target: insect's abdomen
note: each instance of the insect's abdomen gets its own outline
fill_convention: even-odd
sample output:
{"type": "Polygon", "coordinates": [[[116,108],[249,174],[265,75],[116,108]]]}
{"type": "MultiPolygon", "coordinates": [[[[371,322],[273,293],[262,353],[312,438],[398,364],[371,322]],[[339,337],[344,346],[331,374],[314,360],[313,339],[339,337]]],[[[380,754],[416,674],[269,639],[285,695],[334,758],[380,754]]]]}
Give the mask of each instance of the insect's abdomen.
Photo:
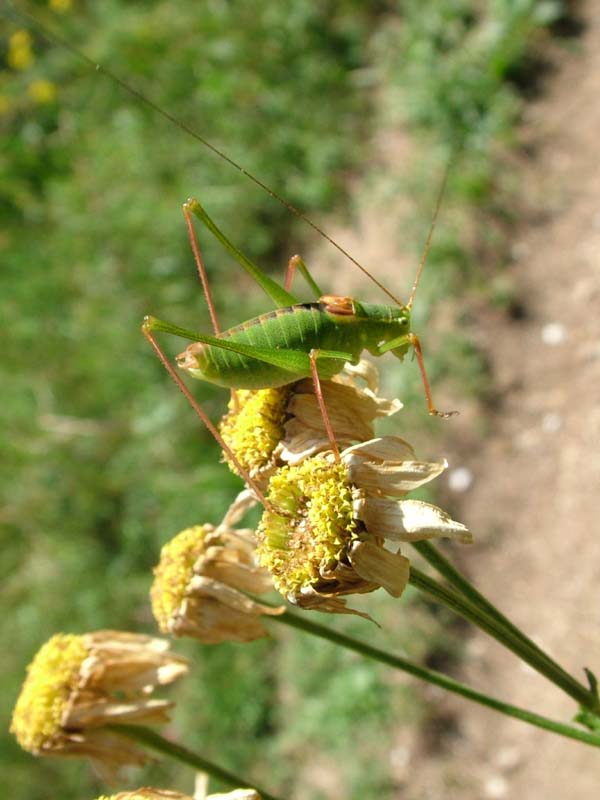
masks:
{"type": "MultiPolygon", "coordinates": [[[[354,332],[351,325],[340,325],[329,314],[325,313],[320,303],[306,303],[274,310],[221,333],[218,337],[262,348],[269,351],[285,349],[298,351],[308,354],[312,348],[348,352],[357,358],[362,346],[358,342],[358,331],[354,332]]],[[[248,357],[216,347],[204,345],[203,352],[202,376],[208,381],[230,388],[269,388],[283,385],[310,375],[310,367],[301,372],[294,372],[248,357]]],[[[340,370],[339,362],[323,359],[319,364],[319,372],[322,377],[330,377],[340,370]]]]}

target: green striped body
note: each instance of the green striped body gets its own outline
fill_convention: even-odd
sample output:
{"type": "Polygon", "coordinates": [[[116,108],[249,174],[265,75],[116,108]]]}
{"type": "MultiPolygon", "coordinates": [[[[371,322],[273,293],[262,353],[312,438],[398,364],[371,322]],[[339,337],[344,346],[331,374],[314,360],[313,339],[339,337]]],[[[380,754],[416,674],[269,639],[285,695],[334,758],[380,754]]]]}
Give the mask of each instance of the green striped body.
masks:
{"type": "MultiPolygon", "coordinates": [[[[407,308],[364,304],[345,298],[351,305],[351,312],[332,313],[331,305],[323,301],[329,298],[322,298],[319,302],[301,304],[276,309],[219,334],[218,338],[271,351],[278,350],[293,351],[308,355],[312,349],[345,353],[351,363],[357,363],[363,350],[377,354],[379,344],[397,339],[410,331],[410,313],[407,308]]],[[[187,348],[192,352],[196,368],[185,367],[188,372],[195,377],[229,388],[252,389],[277,387],[311,375],[310,365],[307,357],[302,367],[286,369],[212,345],[195,343],[187,348]]],[[[343,361],[325,357],[317,360],[319,376],[324,379],[331,378],[343,368],[343,361]]],[[[395,354],[401,357],[406,348],[402,345],[395,354]]]]}

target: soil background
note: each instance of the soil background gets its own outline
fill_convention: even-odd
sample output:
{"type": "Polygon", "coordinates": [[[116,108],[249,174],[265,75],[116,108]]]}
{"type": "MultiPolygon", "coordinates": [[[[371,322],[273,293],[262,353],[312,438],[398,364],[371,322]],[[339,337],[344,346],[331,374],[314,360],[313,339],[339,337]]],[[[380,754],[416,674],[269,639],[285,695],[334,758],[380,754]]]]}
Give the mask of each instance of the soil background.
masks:
{"type": "MultiPolygon", "coordinates": [[[[600,3],[590,2],[577,5],[578,36],[570,39],[568,47],[550,45],[548,69],[540,81],[538,97],[528,103],[519,133],[522,143],[516,169],[520,176],[519,221],[512,233],[512,263],[503,275],[512,285],[516,301],[510,310],[491,310],[489,303],[475,299],[470,305],[470,333],[491,368],[493,403],[470,409],[447,424],[445,450],[452,467],[473,478],[468,488],[451,496],[452,514],[472,529],[477,543],[459,555],[461,568],[500,609],[573,674],[585,682],[584,665],[600,673],[600,3]]],[[[401,731],[389,755],[398,779],[398,797],[408,800],[470,800],[474,798],[600,798],[600,750],[547,733],[435,690],[424,690],[434,716],[421,733],[401,731]]],[[[468,637],[457,677],[485,692],[558,720],[569,721],[577,711],[573,701],[478,631],[468,637]]],[[[397,276],[398,258],[386,245],[395,238],[380,226],[391,214],[378,214],[373,205],[353,231],[332,232],[366,263],[394,263],[397,276]]],[[[406,142],[384,134],[383,150],[399,165],[406,142]]],[[[442,409],[452,404],[436,389],[436,401],[442,409]]]]}
{"type": "MultiPolygon", "coordinates": [[[[583,678],[583,665],[600,674],[600,5],[592,2],[580,6],[582,32],[575,50],[552,53],[552,73],[544,80],[542,96],[528,106],[521,133],[530,155],[521,162],[523,211],[512,248],[513,262],[509,271],[519,303],[511,321],[504,312],[476,311],[476,342],[489,360],[496,402],[494,410],[485,414],[492,433],[481,440],[472,432],[473,418],[459,419],[449,435],[450,464],[467,467],[475,479],[460,499],[460,517],[475,532],[476,544],[463,556],[462,567],[491,600],[574,675],[583,678]]],[[[455,699],[439,697],[441,721],[452,719],[451,734],[438,737],[435,758],[422,747],[403,797],[454,800],[469,798],[596,798],[600,796],[600,752],[455,699]]],[[[485,691],[558,720],[569,720],[576,710],[572,701],[482,634],[470,637],[460,677],[485,691]]]]}

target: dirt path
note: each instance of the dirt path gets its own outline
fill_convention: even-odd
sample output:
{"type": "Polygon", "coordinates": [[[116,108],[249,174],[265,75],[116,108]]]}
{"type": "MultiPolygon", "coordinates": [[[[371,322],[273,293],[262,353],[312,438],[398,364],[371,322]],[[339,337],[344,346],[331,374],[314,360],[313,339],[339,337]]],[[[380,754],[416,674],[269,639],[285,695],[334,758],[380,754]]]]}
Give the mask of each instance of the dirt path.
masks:
{"type": "MultiPolygon", "coordinates": [[[[454,464],[462,462],[476,478],[462,499],[460,516],[475,532],[478,542],[462,563],[480,588],[576,676],[585,664],[600,673],[600,10],[592,1],[582,10],[586,27],[577,53],[560,53],[542,99],[530,106],[523,134],[535,147],[535,155],[521,167],[525,207],[536,210],[537,221],[524,220],[513,247],[515,262],[510,270],[526,315],[518,322],[482,313],[476,327],[478,342],[489,358],[500,406],[491,421],[493,434],[468,451],[457,444],[454,464]]],[[[432,759],[420,758],[417,781],[408,780],[405,798],[464,800],[472,798],[596,798],[600,796],[600,752],[456,701],[442,699],[443,714],[456,714],[457,730],[445,740],[446,749],[432,759]]],[[[463,678],[495,695],[566,721],[576,711],[571,701],[480,634],[470,639],[463,678]]]]}
{"type": "MultiPolygon", "coordinates": [[[[463,413],[452,425],[447,450],[452,467],[466,466],[474,477],[472,486],[457,498],[460,513],[454,514],[473,529],[478,543],[462,558],[462,566],[486,595],[572,673],[583,678],[583,665],[600,672],[600,6],[591,0],[578,10],[586,27],[574,50],[555,53],[553,74],[545,80],[543,98],[529,105],[521,133],[532,154],[519,165],[524,213],[512,247],[514,262],[508,272],[523,312],[517,320],[502,312],[478,311],[471,333],[490,362],[497,405],[494,413],[463,413]],[[491,432],[481,439],[482,422],[491,432]]],[[[401,731],[389,759],[398,765],[399,798],[407,800],[465,800],[508,797],[529,800],[600,798],[600,751],[546,733],[438,692],[426,692],[439,715],[440,731],[401,731]]],[[[476,634],[469,640],[460,678],[489,693],[566,722],[577,711],[573,702],[483,635],[476,634]]],[[[381,220],[399,217],[380,213],[377,198],[370,197],[370,207],[353,231],[333,232],[366,263],[377,263],[380,276],[388,266],[398,275],[398,254],[393,250],[394,231],[381,230],[381,220]]],[[[387,142],[385,152],[401,152],[407,142],[387,142]]]]}

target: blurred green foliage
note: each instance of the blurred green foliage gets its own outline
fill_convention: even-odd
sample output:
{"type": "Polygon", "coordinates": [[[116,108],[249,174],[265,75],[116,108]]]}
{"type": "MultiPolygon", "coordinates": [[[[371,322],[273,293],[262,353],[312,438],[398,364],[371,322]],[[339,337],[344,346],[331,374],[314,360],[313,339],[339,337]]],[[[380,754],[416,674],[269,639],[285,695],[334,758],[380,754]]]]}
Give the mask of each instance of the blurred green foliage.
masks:
{"type": "MultiPolygon", "coordinates": [[[[218,521],[239,484],[218,461],[218,451],[143,342],[138,325],[146,312],[191,328],[210,329],[179,210],[182,200],[194,192],[241,250],[281,276],[286,257],[302,248],[296,220],[259,188],[65,49],[8,13],[1,17],[0,147],[0,316],[2,328],[1,483],[3,641],[8,642],[0,666],[2,720],[8,720],[26,663],[41,643],[58,630],[80,631],[109,627],[154,631],[146,597],[160,545],[190,523],[218,521]]],[[[536,31],[558,14],[558,3],[515,2],[449,2],[361,3],[356,0],[320,4],[210,0],[201,6],[161,1],[39,2],[17,3],[144,93],[312,215],[345,205],[346,176],[363,168],[366,135],[390,121],[373,101],[375,86],[385,107],[398,109],[403,123],[426,133],[432,156],[415,169],[410,190],[426,221],[439,165],[451,145],[461,147],[460,166],[451,179],[450,199],[467,213],[490,196],[495,174],[493,147],[510,136],[518,108],[517,91],[509,82],[536,31]]],[[[195,662],[191,678],[177,690],[176,734],[188,745],[293,797],[387,797],[396,791],[388,773],[386,734],[419,712],[406,691],[381,670],[332,650],[283,636],[279,641],[213,648],[180,644],[195,662]],[[318,782],[321,769],[335,776],[335,795],[318,782]]],[[[3,727],[2,774],[13,800],[41,800],[51,793],[67,798],[92,797],[102,789],[84,765],[33,760],[18,749],[3,727]]],[[[213,241],[201,232],[201,244],[224,325],[265,310],[265,302],[213,241]]],[[[469,261],[460,243],[443,229],[431,258],[447,270],[444,286],[450,289],[469,261]]],[[[160,764],[141,780],[190,790],[190,775],[160,764]]],[[[195,389],[214,419],[224,410],[224,394],[200,383],[195,389]]],[[[389,647],[386,636],[353,620],[349,627],[389,647]]],[[[395,613],[376,597],[369,607],[391,622],[395,613]]],[[[414,625],[418,642],[435,635],[414,625]]],[[[451,346],[440,369],[453,370],[451,346]]],[[[395,641],[411,649],[409,631],[395,641]]],[[[167,341],[172,355],[182,344],[167,341]]]]}

